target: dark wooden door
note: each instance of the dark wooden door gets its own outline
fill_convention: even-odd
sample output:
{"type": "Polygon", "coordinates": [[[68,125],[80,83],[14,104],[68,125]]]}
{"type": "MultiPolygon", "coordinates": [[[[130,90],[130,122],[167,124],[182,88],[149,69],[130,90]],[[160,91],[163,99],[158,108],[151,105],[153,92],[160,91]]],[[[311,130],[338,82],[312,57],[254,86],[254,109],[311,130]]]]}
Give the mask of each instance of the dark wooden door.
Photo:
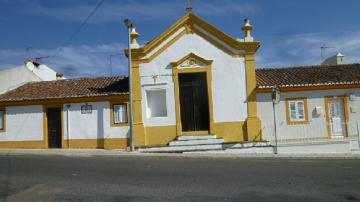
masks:
{"type": "Polygon", "coordinates": [[[48,108],[47,111],[47,119],[48,125],[47,123],[48,129],[48,147],[51,148],[61,148],[62,133],[61,126],[61,108],[48,108]]]}
{"type": "Polygon", "coordinates": [[[180,102],[181,116],[182,130],[186,132],[187,131],[196,131],[209,130],[209,116],[207,84],[206,73],[187,73],[183,74],[179,74],[180,102]]]}

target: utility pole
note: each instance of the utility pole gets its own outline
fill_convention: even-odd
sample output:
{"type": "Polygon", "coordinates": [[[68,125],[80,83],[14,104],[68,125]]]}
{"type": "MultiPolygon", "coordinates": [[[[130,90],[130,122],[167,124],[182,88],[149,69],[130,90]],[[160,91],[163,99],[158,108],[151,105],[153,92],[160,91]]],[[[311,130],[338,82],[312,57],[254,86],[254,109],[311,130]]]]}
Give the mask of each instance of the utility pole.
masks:
{"type": "Polygon", "coordinates": [[[131,30],[134,26],[130,19],[125,19],[124,22],[125,25],[128,30],[128,66],[129,84],[129,106],[130,122],[129,120],[130,128],[129,132],[130,144],[130,151],[134,151],[134,143],[133,124],[133,108],[132,89],[132,70],[131,43],[131,30]]]}

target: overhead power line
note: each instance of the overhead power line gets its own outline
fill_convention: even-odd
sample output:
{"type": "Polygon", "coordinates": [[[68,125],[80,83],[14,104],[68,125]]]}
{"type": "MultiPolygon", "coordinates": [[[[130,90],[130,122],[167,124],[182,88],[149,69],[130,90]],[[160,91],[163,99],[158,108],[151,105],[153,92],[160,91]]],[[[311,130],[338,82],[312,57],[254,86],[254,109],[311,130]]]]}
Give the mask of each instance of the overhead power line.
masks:
{"type": "Polygon", "coordinates": [[[100,7],[101,7],[105,0],[100,0],[95,7],[91,12],[80,25],[72,34],[65,43],[64,46],[72,42],[72,41],[81,30],[87,23],[91,17],[95,14],[100,7]]]}

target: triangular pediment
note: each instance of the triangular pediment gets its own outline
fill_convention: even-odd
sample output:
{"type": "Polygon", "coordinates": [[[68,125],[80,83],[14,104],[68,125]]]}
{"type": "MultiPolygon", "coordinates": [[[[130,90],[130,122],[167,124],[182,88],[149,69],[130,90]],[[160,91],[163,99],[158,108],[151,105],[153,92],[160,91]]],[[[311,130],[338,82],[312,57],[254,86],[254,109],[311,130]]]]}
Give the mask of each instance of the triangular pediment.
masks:
{"type": "Polygon", "coordinates": [[[157,37],[148,43],[141,47],[136,49],[132,49],[134,59],[143,60],[151,60],[158,55],[163,51],[169,46],[179,40],[183,35],[188,34],[196,34],[221,49],[227,53],[231,55],[235,55],[244,54],[245,51],[251,52],[255,52],[259,46],[259,42],[246,42],[238,40],[226,34],[212,25],[206,22],[191,12],[189,12],[182,17],[157,37]]]}
{"type": "Polygon", "coordinates": [[[174,68],[179,68],[177,69],[186,68],[203,67],[205,67],[211,65],[213,61],[205,59],[193,53],[191,53],[189,54],[177,61],[171,63],[174,68]]]}

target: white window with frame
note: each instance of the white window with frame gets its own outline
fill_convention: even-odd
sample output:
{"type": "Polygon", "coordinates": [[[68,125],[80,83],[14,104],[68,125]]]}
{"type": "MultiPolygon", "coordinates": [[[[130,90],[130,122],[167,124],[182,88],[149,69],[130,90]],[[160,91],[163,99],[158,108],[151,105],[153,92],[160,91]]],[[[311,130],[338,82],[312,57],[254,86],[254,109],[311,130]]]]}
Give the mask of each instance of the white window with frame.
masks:
{"type": "Polygon", "coordinates": [[[288,123],[290,124],[299,123],[303,123],[307,122],[306,105],[306,99],[302,99],[302,98],[300,99],[296,99],[288,100],[287,102],[287,106],[288,110],[287,111],[288,123]]]}
{"type": "Polygon", "coordinates": [[[154,118],[167,117],[167,106],[166,93],[166,89],[152,89],[150,90],[146,90],[146,103],[147,101],[146,108],[147,118],[154,118]]]}
{"type": "Polygon", "coordinates": [[[0,132],[3,131],[4,131],[5,127],[5,110],[1,109],[0,112],[0,132]]]}
{"type": "Polygon", "coordinates": [[[128,123],[127,103],[120,103],[118,104],[113,104],[113,123],[116,124],[123,124],[128,123]]]}

